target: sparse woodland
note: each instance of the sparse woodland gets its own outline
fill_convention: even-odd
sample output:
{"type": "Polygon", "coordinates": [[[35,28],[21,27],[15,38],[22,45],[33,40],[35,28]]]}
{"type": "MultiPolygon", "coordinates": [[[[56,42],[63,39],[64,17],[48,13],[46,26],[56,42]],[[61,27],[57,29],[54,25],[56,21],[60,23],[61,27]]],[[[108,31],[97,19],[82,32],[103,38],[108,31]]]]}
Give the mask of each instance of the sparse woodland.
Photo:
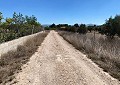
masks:
{"type": "Polygon", "coordinates": [[[37,19],[34,15],[30,16],[25,15],[25,17],[23,14],[14,12],[13,15],[13,17],[11,18],[9,17],[5,18],[2,13],[1,11],[0,13],[0,43],[1,43],[15,39],[20,37],[32,34],[38,32],[42,30],[41,24],[37,21],[37,19]]]}
{"type": "Polygon", "coordinates": [[[84,24],[80,24],[80,25],[76,23],[77,24],[71,25],[65,24],[61,24],[55,25],[54,23],[48,27],[45,27],[46,30],[55,30],[53,29],[58,30],[72,32],[76,32],[80,34],[85,34],[89,32],[94,32],[92,31],[96,32],[101,33],[99,34],[105,35],[110,38],[113,39],[115,35],[116,36],[119,36],[120,38],[120,16],[118,15],[117,15],[113,18],[111,17],[107,20],[106,21],[103,25],[96,25],[92,24],[88,25],[84,24]]]}

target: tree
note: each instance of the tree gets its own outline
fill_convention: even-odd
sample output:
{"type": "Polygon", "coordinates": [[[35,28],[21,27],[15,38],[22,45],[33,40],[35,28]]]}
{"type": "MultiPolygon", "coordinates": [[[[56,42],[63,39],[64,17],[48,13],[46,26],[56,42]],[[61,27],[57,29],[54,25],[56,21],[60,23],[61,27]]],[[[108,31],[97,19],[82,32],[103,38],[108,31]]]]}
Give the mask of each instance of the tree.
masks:
{"type": "Polygon", "coordinates": [[[37,23],[37,19],[34,15],[25,17],[23,14],[19,13],[18,14],[15,12],[13,13],[13,17],[11,18],[6,18],[4,22],[3,22],[2,21],[3,17],[1,11],[0,14],[0,22],[1,22],[3,23],[1,23],[0,24],[0,43],[3,42],[11,40],[17,38],[22,37],[28,35],[30,35],[32,33],[36,33],[40,31],[41,31],[42,27],[41,29],[41,25],[38,21],[37,23]],[[34,27],[34,31],[33,29],[34,27]]]}
{"type": "Polygon", "coordinates": [[[85,24],[81,24],[77,31],[78,33],[82,33],[83,34],[87,33],[87,29],[85,24]]]}
{"type": "Polygon", "coordinates": [[[1,22],[3,18],[2,12],[0,12],[0,25],[1,23],[1,22]]]}
{"type": "Polygon", "coordinates": [[[106,20],[105,26],[104,24],[105,30],[104,28],[105,32],[104,30],[105,35],[110,36],[108,37],[112,38],[117,34],[119,37],[120,33],[120,16],[116,15],[113,19],[111,16],[108,20],[106,20]]]}
{"type": "Polygon", "coordinates": [[[33,14],[32,16],[28,17],[30,16],[25,16],[25,19],[28,24],[33,25],[37,25],[37,19],[33,14]]]}
{"type": "Polygon", "coordinates": [[[13,19],[13,23],[16,25],[14,25],[16,32],[18,32],[20,35],[20,30],[21,26],[25,23],[25,19],[23,15],[24,14],[18,13],[18,15],[15,11],[13,14],[13,18],[11,19],[13,19]]]}
{"type": "Polygon", "coordinates": [[[113,26],[115,30],[117,35],[120,36],[120,16],[118,15],[116,15],[113,22],[113,26]]]}
{"type": "Polygon", "coordinates": [[[74,24],[74,27],[78,28],[80,26],[77,24],[78,23],[74,24]]]}
{"type": "Polygon", "coordinates": [[[79,27],[80,26],[76,23],[75,25],[74,23],[73,30],[74,28],[73,32],[77,32],[77,31],[79,27]]]}
{"type": "Polygon", "coordinates": [[[7,22],[9,26],[10,25],[13,23],[13,19],[11,18],[6,18],[6,24],[7,22]]]}
{"type": "Polygon", "coordinates": [[[13,18],[14,23],[20,25],[24,23],[25,22],[25,18],[24,18],[23,14],[20,13],[18,14],[15,12],[14,11],[13,18]]]}
{"type": "Polygon", "coordinates": [[[52,28],[56,28],[56,26],[53,22],[53,24],[48,27],[52,28]]]}
{"type": "Polygon", "coordinates": [[[93,32],[92,31],[94,27],[92,26],[88,26],[87,28],[89,32],[93,32]]]}

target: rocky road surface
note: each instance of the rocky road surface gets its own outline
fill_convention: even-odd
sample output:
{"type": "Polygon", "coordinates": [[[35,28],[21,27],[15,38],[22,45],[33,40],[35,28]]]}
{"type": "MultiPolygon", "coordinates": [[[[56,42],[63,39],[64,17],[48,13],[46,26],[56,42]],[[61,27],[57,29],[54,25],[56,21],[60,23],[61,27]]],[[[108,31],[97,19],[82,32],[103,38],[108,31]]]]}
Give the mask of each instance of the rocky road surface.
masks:
{"type": "MultiPolygon", "coordinates": [[[[59,36],[57,32],[53,31],[51,31],[45,39],[41,46],[39,46],[39,47],[35,54],[31,57],[29,62],[22,67],[22,71],[20,73],[16,74],[16,76],[15,80],[11,82],[12,84],[13,85],[120,85],[120,82],[113,78],[107,73],[105,72],[95,64],[83,54],[79,51],[77,50],[71,45],[67,42],[60,36],[59,36]],[[16,83],[14,82],[17,81],[16,83]]],[[[7,84],[9,85],[11,83],[7,84]]]]}

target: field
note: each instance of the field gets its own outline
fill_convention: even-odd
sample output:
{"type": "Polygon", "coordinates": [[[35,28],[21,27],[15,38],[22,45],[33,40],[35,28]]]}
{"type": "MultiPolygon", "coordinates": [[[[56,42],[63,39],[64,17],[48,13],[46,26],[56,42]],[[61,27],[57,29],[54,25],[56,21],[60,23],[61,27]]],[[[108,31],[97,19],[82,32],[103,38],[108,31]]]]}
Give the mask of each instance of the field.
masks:
{"type": "Polygon", "coordinates": [[[120,61],[119,63],[120,59],[120,38],[116,37],[114,39],[110,39],[105,36],[98,33],[95,33],[95,36],[94,33],[81,34],[69,32],[61,31],[59,31],[59,34],[66,40],[70,43],[76,48],[86,54],[88,58],[89,58],[97,64],[99,65],[99,67],[103,68],[103,70],[107,72],[114,77],[120,80],[120,61]]]}

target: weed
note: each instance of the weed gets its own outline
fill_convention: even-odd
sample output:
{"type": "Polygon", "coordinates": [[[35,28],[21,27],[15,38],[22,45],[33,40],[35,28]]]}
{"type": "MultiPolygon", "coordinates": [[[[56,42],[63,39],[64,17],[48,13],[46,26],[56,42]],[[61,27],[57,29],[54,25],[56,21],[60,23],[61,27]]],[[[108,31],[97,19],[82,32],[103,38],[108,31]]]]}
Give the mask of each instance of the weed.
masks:
{"type": "Polygon", "coordinates": [[[97,32],[95,37],[94,38],[94,34],[91,33],[83,34],[74,33],[70,32],[61,31],[57,32],[66,40],[69,42],[75,47],[79,50],[86,53],[88,55],[88,59],[89,58],[99,65],[102,68],[112,76],[118,79],[119,81],[120,79],[120,38],[116,37],[113,39],[112,40],[103,35],[102,35],[98,33],[97,32]]]}

